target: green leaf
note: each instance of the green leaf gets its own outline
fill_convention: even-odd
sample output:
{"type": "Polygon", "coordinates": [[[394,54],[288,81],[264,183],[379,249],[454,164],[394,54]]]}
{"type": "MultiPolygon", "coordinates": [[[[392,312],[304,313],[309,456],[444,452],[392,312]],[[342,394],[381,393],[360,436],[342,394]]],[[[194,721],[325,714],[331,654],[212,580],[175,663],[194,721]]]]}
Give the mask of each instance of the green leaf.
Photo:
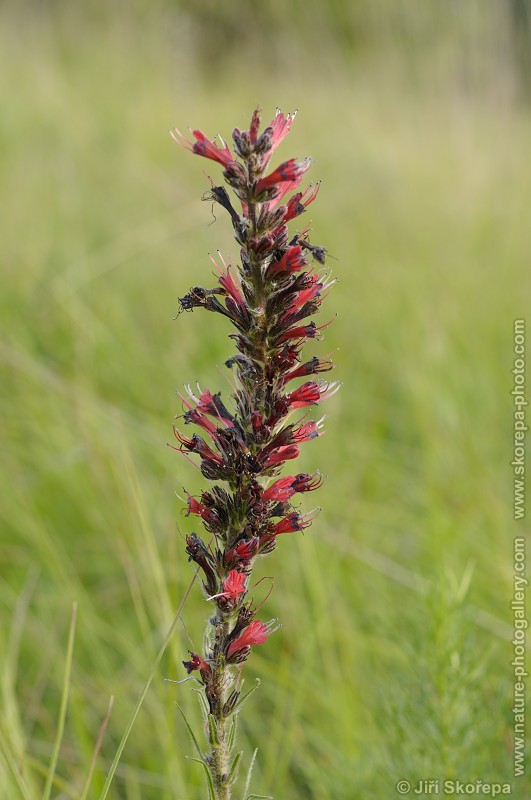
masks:
{"type": "Polygon", "coordinates": [[[203,754],[192,729],[181,707],[178,704],[177,706],[183,718],[188,730],[194,745],[199,755],[201,760],[203,760],[203,754]]]}
{"type": "Polygon", "coordinates": [[[229,787],[236,780],[240,761],[244,752],[242,751],[237,753],[235,757],[230,771],[226,780],[226,783],[229,787]]]}
{"type": "Polygon", "coordinates": [[[260,798],[263,800],[274,800],[272,796],[268,796],[253,794],[247,796],[246,800],[251,800],[254,798],[260,798]]]}
{"type": "Polygon", "coordinates": [[[193,757],[187,756],[187,759],[201,764],[205,772],[207,780],[207,785],[209,793],[209,800],[216,800],[215,792],[213,783],[209,768],[208,767],[204,760],[193,757]]]}
{"type": "Polygon", "coordinates": [[[248,792],[251,780],[252,772],[258,751],[258,747],[254,751],[247,773],[246,780],[243,793],[242,800],[249,800],[247,793],[248,792]]]}
{"type": "Polygon", "coordinates": [[[232,750],[234,745],[236,735],[237,723],[237,714],[233,713],[230,730],[229,731],[228,742],[228,746],[229,754],[232,750]]]}
{"type": "Polygon", "coordinates": [[[207,701],[204,695],[203,691],[200,690],[192,686],[192,690],[197,694],[203,715],[204,720],[206,724],[210,711],[207,701]]]}
{"type": "Polygon", "coordinates": [[[219,747],[220,744],[216,725],[215,720],[212,714],[208,714],[208,720],[209,738],[210,744],[214,747],[219,747]]]}

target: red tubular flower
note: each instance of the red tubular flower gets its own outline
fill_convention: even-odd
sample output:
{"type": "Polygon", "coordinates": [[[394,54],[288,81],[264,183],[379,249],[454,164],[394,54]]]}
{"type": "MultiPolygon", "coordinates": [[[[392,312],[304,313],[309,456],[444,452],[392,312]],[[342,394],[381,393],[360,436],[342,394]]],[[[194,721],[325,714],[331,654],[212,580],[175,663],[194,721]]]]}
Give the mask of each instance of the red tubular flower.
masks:
{"type": "Polygon", "coordinates": [[[286,210],[283,217],[283,222],[286,223],[303,213],[310,204],[315,200],[320,188],[320,181],[314,185],[310,184],[304,192],[298,192],[290,198],[286,206],[286,210]]]}
{"type": "Polygon", "coordinates": [[[293,485],[296,479],[294,476],[287,476],[277,480],[262,493],[262,499],[265,501],[272,501],[284,503],[288,500],[295,494],[297,490],[293,485]]]}
{"type": "Polygon", "coordinates": [[[187,498],[187,516],[194,514],[198,515],[208,523],[214,525],[220,521],[216,513],[200,502],[194,497],[188,493],[187,498]]]}
{"type": "Polygon", "coordinates": [[[276,339],[276,344],[279,345],[286,342],[293,341],[303,343],[305,338],[317,338],[318,329],[315,323],[313,321],[307,325],[292,327],[287,330],[282,332],[276,339]]]}
{"type": "Polygon", "coordinates": [[[238,651],[247,647],[265,642],[270,632],[268,625],[259,620],[254,620],[234,641],[230,643],[227,653],[228,660],[238,651]]]}
{"type": "Polygon", "coordinates": [[[311,420],[303,424],[293,431],[292,437],[298,444],[318,437],[322,433],[320,429],[322,423],[311,420]]]}
{"type": "Polygon", "coordinates": [[[311,360],[297,367],[288,373],[287,374],[284,379],[284,383],[297,378],[306,376],[310,374],[315,374],[331,370],[334,366],[332,361],[329,359],[325,360],[321,360],[314,356],[311,360]]]}
{"type": "Polygon", "coordinates": [[[204,681],[207,682],[210,678],[212,673],[211,668],[203,658],[199,654],[189,651],[191,656],[191,660],[182,662],[187,671],[188,674],[195,670],[199,670],[204,681]]]}
{"type": "Polygon", "coordinates": [[[311,475],[304,473],[300,473],[295,477],[294,486],[297,492],[303,492],[312,491],[318,488],[322,485],[322,476],[318,474],[311,475]]]}
{"type": "Polygon", "coordinates": [[[219,465],[223,465],[223,459],[211,449],[201,437],[195,434],[190,438],[184,436],[174,427],[173,429],[175,438],[181,443],[181,447],[179,449],[183,452],[187,450],[191,452],[198,453],[202,459],[206,459],[219,465]]]}
{"type": "Polygon", "coordinates": [[[288,248],[282,257],[277,261],[269,263],[266,273],[267,278],[285,272],[290,274],[305,268],[308,265],[302,249],[298,244],[288,248]]]}
{"type": "Polygon", "coordinates": [[[271,143],[269,151],[269,156],[273,152],[288,134],[290,130],[292,122],[295,117],[297,112],[295,112],[286,116],[278,109],[276,115],[269,127],[271,130],[271,143]]]}
{"type": "Polygon", "coordinates": [[[318,510],[317,510],[306,515],[302,515],[297,512],[293,512],[282,519],[272,527],[272,532],[274,536],[284,533],[298,532],[310,526],[313,520],[318,515],[318,510]]]}
{"type": "Polygon", "coordinates": [[[297,162],[294,158],[280,164],[271,174],[257,181],[255,188],[255,194],[257,197],[265,190],[286,182],[300,182],[302,176],[311,165],[311,159],[306,159],[301,162],[297,162]]]}
{"type": "Polygon", "coordinates": [[[224,565],[227,567],[232,567],[237,565],[244,566],[246,565],[257,555],[259,547],[259,538],[254,536],[249,539],[240,541],[236,546],[225,552],[224,557],[224,565]]]}
{"type": "Polygon", "coordinates": [[[300,473],[295,476],[286,476],[277,480],[262,492],[262,499],[266,501],[286,502],[297,492],[301,493],[319,488],[322,483],[322,477],[305,473],[300,473]]]}
{"type": "Polygon", "coordinates": [[[309,381],[305,383],[287,395],[286,399],[290,408],[294,409],[316,404],[319,400],[321,396],[321,389],[318,383],[309,381]]]}
{"type": "Polygon", "coordinates": [[[287,460],[297,458],[300,452],[299,447],[295,444],[291,444],[289,445],[281,446],[274,450],[269,454],[264,462],[264,468],[268,469],[268,468],[282,464],[287,460]]]}
{"type": "Polygon", "coordinates": [[[210,257],[220,275],[219,282],[225,290],[241,309],[246,309],[245,301],[241,291],[230,272],[231,266],[227,266],[220,255],[222,259],[225,272],[221,269],[212,257],[210,257]]]}
{"type": "Polygon", "coordinates": [[[237,570],[231,570],[228,575],[223,584],[223,592],[218,596],[232,600],[238,600],[240,595],[246,593],[245,579],[245,575],[237,570]]]}
{"type": "Polygon", "coordinates": [[[218,147],[215,141],[209,139],[201,130],[194,130],[192,133],[196,140],[195,144],[191,142],[177,129],[169,133],[177,143],[196,154],[200,155],[215,161],[225,167],[234,162],[234,158],[227,145],[221,137],[219,137],[222,147],[218,147]]]}

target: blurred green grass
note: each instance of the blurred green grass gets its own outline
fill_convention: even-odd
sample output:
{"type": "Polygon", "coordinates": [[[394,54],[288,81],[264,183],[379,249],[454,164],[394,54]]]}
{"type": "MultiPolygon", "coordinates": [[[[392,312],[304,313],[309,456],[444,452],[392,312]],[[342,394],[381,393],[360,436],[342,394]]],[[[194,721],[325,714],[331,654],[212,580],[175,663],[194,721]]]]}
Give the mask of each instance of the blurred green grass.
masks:
{"type": "MultiPolygon", "coordinates": [[[[530,305],[531,123],[509,55],[510,29],[499,27],[493,4],[487,21],[456,11],[438,28],[425,6],[409,26],[382,1],[360,17],[361,35],[339,37],[340,24],[297,23],[295,2],[285,27],[261,41],[257,20],[247,47],[234,47],[231,15],[202,17],[185,4],[74,7],[25,5],[4,10],[0,41],[6,67],[0,75],[4,111],[0,122],[3,286],[1,295],[2,559],[0,603],[2,647],[1,732],[33,798],[40,796],[57,726],[70,606],[77,599],[78,617],[70,699],[54,797],[79,797],[110,695],[116,698],[89,798],[96,796],[165,632],[191,578],[181,538],[191,527],[173,493],[201,488],[201,477],[166,447],[179,406],[174,392],[190,381],[228,390],[222,361],[232,352],[222,321],[174,314],[190,284],[210,281],[209,250],[238,257],[228,227],[199,198],[218,168],[177,149],[165,131],[190,124],[228,137],[234,125],[244,126],[257,101],[272,116],[275,107],[301,110],[282,155],[314,156],[313,177],[324,179],[318,202],[311,209],[313,241],[328,247],[339,283],[324,307],[322,321],[339,314],[318,350],[333,353],[343,391],[327,404],[327,435],[303,452],[301,467],[328,475],[318,500],[324,511],[307,535],[286,537],[257,574],[275,575],[275,588],[263,611],[284,626],[250,661],[247,673],[263,680],[241,719],[240,737],[247,756],[260,747],[253,788],[276,797],[328,800],[394,796],[397,780],[441,777],[506,782],[512,780],[510,634],[512,510],[510,481],[512,324],[530,305]]],[[[192,749],[174,703],[199,723],[190,687],[165,683],[162,678],[180,679],[189,636],[197,643],[208,611],[197,590],[185,607],[186,629],[178,628],[128,741],[110,798],[201,798],[202,775],[185,757],[192,749]]],[[[0,759],[0,797],[19,797],[8,767],[0,759]]],[[[265,21],[282,20],[282,9],[270,2],[265,21]]],[[[525,797],[525,786],[515,783],[512,796],[525,797]]]]}

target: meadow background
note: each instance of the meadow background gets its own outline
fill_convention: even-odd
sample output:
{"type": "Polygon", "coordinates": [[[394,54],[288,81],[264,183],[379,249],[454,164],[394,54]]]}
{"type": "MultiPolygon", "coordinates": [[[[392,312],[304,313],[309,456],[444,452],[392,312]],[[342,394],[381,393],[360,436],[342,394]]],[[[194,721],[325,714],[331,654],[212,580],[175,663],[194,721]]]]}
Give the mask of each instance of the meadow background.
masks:
{"type": "MultiPolygon", "coordinates": [[[[1,200],[0,467],[0,798],[41,798],[56,737],[72,602],[78,610],[65,729],[51,798],[97,798],[131,713],[191,577],[182,538],[192,527],[174,493],[197,492],[205,481],[167,445],[180,404],[174,393],[190,382],[228,391],[223,362],[233,351],[222,318],[178,315],[178,299],[193,285],[211,281],[210,250],[238,258],[227,219],[199,199],[219,168],[178,148],[166,133],[170,127],[199,127],[210,135],[246,125],[257,102],[267,123],[276,108],[300,111],[279,158],[313,156],[312,179],[323,178],[321,194],[302,222],[313,220],[313,242],[327,247],[339,283],[321,311],[321,322],[338,313],[317,353],[333,353],[344,389],[327,404],[326,436],[305,448],[300,468],[328,476],[317,500],[324,512],[305,535],[285,536],[259,572],[276,578],[263,618],[279,617],[283,626],[248,662],[248,677],[263,679],[241,718],[240,739],[247,760],[260,747],[251,788],[283,800],[389,799],[399,779],[457,778],[466,781],[512,782],[512,541],[527,525],[512,520],[512,320],[526,315],[531,302],[531,105],[530,15],[528,2],[320,0],[89,2],[4,2],[0,14],[0,196],[1,200]],[[83,789],[111,694],[116,698],[89,789],[83,789]]],[[[191,637],[198,647],[208,609],[196,586],[159,667],[126,746],[108,796],[114,800],[194,800],[206,794],[176,702],[200,726],[190,683],[176,686],[191,637]]],[[[515,798],[531,797],[524,777],[512,785],[515,798]]]]}

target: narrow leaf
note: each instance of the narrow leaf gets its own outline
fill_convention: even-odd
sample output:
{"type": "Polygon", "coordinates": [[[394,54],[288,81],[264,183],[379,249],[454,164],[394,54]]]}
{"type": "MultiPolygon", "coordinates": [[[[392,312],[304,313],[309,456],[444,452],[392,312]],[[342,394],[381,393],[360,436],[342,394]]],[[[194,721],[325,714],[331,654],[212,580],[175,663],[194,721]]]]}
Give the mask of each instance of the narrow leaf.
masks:
{"type": "Polygon", "coordinates": [[[230,771],[226,780],[226,783],[229,787],[236,780],[238,772],[239,765],[243,752],[237,753],[235,757],[230,771]]]}
{"type": "Polygon", "coordinates": [[[210,711],[207,701],[202,691],[193,687],[192,686],[192,690],[197,694],[203,715],[203,718],[205,722],[207,721],[210,711]]]}
{"type": "Polygon", "coordinates": [[[256,748],[253,753],[247,774],[243,794],[242,800],[249,800],[247,793],[248,792],[251,780],[252,772],[258,751],[258,748],[256,748]]]}
{"type": "Polygon", "coordinates": [[[205,772],[207,780],[207,784],[209,792],[209,800],[216,800],[215,792],[213,783],[209,768],[208,767],[204,760],[195,758],[194,757],[186,756],[187,759],[201,764],[205,772]]]}
{"type": "Polygon", "coordinates": [[[234,745],[236,733],[237,725],[237,716],[235,712],[232,718],[231,725],[229,732],[228,741],[228,748],[229,754],[232,750],[234,745]]]}
{"type": "Polygon", "coordinates": [[[203,754],[192,729],[181,707],[178,704],[178,708],[183,718],[188,730],[194,745],[199,755],[201,760],[203,760],[203,754]]]}
{"type": "Polygon", "coordinates": [[[219,741],[218,734],[214,718],[212,714],[209,714],[208,717],[209,739],[210,743],[213,747],[219,747],[220,742],[219,741]]]}

